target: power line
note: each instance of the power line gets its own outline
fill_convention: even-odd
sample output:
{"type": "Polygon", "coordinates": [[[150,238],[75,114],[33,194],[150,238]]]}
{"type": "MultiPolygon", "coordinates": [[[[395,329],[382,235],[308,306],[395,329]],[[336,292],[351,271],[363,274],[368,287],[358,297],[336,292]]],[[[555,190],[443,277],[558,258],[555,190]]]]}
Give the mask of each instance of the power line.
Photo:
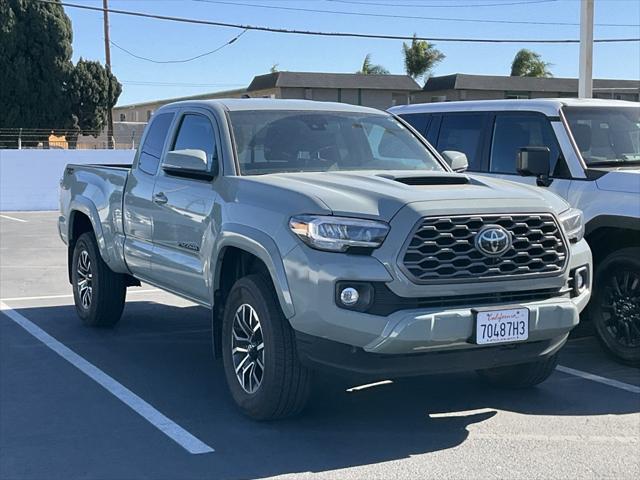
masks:
{"type": "MultiPolygon", "coordinates": [[[[579,43],[579,39],[491,39],[439,37],[426,37],[418,36],[370,34],[349,32],[334,32],[301,30],[249,25],[171,16],[124,10],[116,9],[108,9],[109,13],[161,20],[192,24],[206,25],[276,33],[331,37],[358,38],[393,40],[410,40],[414,39],[436,42],[485,43],[507,44],[512,43],[567,44],[574,44],[579,43]]],[[[74,8],[103,12],[103,8],[86,5],[82,5],[51,0],[36,0],[42,3],[49,3],[74,8]]],[[[594,39],[595,43],[639,42],[640,38],[606,38],[604,39],[594,39]]]]}
{"type": "MultiPolygon", "coordinates": [[[[195,2],[250,7],[278,10],[317,13],[321,13],[351,16],[406,19],[458,22],[475,23],[510,24],[537,25],[566,26],[579,26],[579,23],[569,22],[520,21],[516,20],[475,19],[424,16],[393,14],[386,14],[366,12],[354,12],[297,7],[290,7],[275,5],[260,4],[218,0],[192,0],[195,2]]],[[[617,27],[640,27],[640,24],[608,24],[596,24],[596,26],[617,27]]]]}
{"type": "Polygon", "coordinates": [[[374,2],[364,1],[342,0],[324,0],[329,2],[349,4],[360,5],[381,6],[400,7],[423,8],[461,8],[474,7],[472,8],[481,7],[497,7],[517,5],[548,3],[552,3],[559,0],[529,0],[498,3],[487,3],[483,4],[479,3],[475,4],[461,4],[449,3],[445,5],[441,4],[436,5],[432,4],[394,4],[374,2]]]}
{"type": "Polygon", "coordinates": [[[233,43],[246,33],[246,29],[240,33],[230,40],[216,48],[212,50],[189,58],[176,60],[157,60],[138,55],[130,51],[119,45],[113,41],[109,41],[113,46],[135,58],[154,63],[159,64],[170,64],[185,63],[210,55],[219,51],[223,48],[233,43]]]}

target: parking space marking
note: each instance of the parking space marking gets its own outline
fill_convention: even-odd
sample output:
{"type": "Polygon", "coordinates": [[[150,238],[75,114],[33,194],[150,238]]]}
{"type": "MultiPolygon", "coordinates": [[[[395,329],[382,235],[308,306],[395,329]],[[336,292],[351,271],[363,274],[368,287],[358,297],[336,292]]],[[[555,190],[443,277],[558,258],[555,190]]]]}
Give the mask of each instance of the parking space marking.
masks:
{"type": "Polygon", "coordinates": [[[0,302],[0,311],[34,337],[100,385],[163,433],[190,453],[195,454],[214,453],[214,449],[200,440],[160,412],[151,405],[107,374],[51,336],[28,319],[8,306],[4,302],[0,302]]]}
{"type": "MultiPolygon", "coordinates": [[[[18,301],[43,300],[48,299],[71,298],[73,297],[73,294],[61,294],[59,295],[31,296],[23,297],[14,297],[4,298],[0,299],[1,302],[18,301]]],[[[146,289],[144,290],[128,290],[127,295],[131,294],[154,293],[162,291],[158,289],[146,289]]]]}
{"type": "Polygon", "coordinates": [[[628,391],[633,393],[640,394],[640,387],[622,382],[597,375],[582,371],[560,365],[557,365],[556,370],[567,374],[577,376],[592,381],[604,384],[616,388],[628,391]]]}
{"type": "Polygon", "coordinates": [[[0,214],[0,218],[2,218],[19,222],[24,223],[28,223],[27,220],[25,220],[17,218],[2,214],[0,214]]]}

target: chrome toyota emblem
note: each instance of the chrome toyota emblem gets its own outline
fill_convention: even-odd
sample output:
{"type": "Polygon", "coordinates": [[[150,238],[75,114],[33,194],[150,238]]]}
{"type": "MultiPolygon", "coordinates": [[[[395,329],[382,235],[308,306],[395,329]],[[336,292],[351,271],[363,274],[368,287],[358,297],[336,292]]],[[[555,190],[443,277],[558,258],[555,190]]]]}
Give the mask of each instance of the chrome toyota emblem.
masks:
{"type": "Polygon", "coordinates": [[[502,255],[511,247],[512,241],[510,233],[504,228],[498,225],[489,225],[480,230],[476,236],[475,241],[475,245],[478,250],[485,255],[494,257],[502,255]]]}

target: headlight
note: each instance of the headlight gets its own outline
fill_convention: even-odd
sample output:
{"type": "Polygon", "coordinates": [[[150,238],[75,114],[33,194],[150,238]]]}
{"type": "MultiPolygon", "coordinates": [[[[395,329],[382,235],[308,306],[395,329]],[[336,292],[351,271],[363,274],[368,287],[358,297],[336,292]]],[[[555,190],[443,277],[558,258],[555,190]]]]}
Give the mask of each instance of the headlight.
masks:
{"type": "Polygon", "coordinates": [[[580,241],[584,235],[584,228],[583,215],[581,210],[573,208],[571,208],[559,216],[563,228],[566,235],[570,241],[580,241]]]}
{"type": "Polygon", "coordinates": [[[389,226],[384,222],[343,217],[306,215],[291,217],[289,223],[291,230],[310,246],[317,249],[338,252],[343,252],[352,247],[376,248],[381,245],[389,230],[389,226]]]}

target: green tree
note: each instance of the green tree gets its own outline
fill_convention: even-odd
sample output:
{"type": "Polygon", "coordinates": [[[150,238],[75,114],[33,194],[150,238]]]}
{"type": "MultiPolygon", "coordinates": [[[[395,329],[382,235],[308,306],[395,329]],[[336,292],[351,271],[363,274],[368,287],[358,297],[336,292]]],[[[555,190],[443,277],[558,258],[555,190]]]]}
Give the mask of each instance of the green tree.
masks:
{"type": "Polygon", "coordinates": [[[549,69],[551,64],[542,60],[541,55],[533,51],[526,49],[522,49],[517,52],[512,63],[511,70],[511,76],[540,77],[552,77],[553,75],[549,69]]]}
{"type": "Polygon", "coordinates": [[[279,64],[278,63],[274,63],[271,67],[270,69],[270,73],[277,73],[279,71],[278,66],[279,68],[279,64]]]}
{"type": "Polygon", "coordinates": [[[364,59],[361,69],[356,73],[360,74],[369,75],[387,75],[390,73],[386,68],[381,65],[377,64],[373,64],[371,61],[371,54],[367,54],[364,59]]]}
{"type": "Polygon", "coordinates": [[[122,89],[121,85],[113,74],[109,72],[103,65],[96,61],[85,60],[81,58],[71,72],[67,85],[69,104],[73,120],[67,135],[71,148],[75,147],[78,133],[83,132],[97,137],[102,129],[106,127],[108,111],[116,104],[122,89]]]}
{"type": "Polygon", "coordinates": [[[422,77],[429,75],[433,68],[446,57],[442,52],[435,48],[435,45],[423,40],[418,40],[414,34],[410,46],[403,42],[403,51],[404,55],[405,69],[408,75],[417,80],[422,77]]]}
{"type": "Polygon", "coordinates": [[[18,0],[0,0],[0,128],[13,128],[40,129],[38,135],[30,138],[25,144],[46,141],[49,135],[45,129],[63,128],[68,124],[70,117],[66,93],[66,81],[73,66],[71,62],[72,46],[72,34],[71,23],[60,4],[18,0]]]}

